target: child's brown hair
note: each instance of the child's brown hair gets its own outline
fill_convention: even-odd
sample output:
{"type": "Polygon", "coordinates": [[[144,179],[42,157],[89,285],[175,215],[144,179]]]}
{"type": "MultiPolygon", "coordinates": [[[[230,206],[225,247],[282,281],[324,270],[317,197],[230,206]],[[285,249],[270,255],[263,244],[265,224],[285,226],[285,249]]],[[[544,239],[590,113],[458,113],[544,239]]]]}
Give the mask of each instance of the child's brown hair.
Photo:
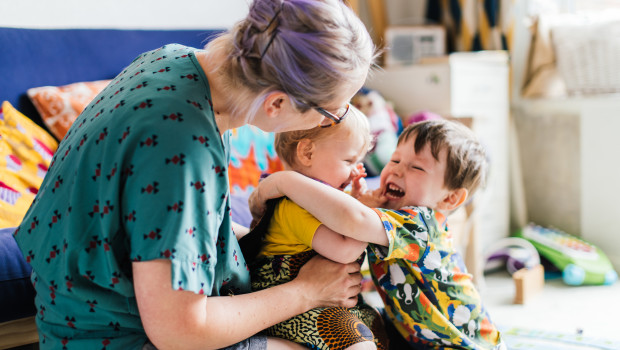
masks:
{"type": "Polygon", "coordinates": [[[358,134],[364,138],[364,149],[368,150],[371,142],[370,127],[366,115],[351,105],[349,115],[338,124],[325,128],[318,126],[314,128],[305,130],[299,130],[276,133],[274,143],[276,152],[281,161],[282,161],[290,166],[294,166],[296,162],[297,153],[297,146],[301,140],[308,139],[314,142],[331,137],[342,130],[346,130],[350,133],[354,133],[358,134]]]}
{"type": "Polygon", "coordinates": [[[464,125],[460,123],[443,119],[436,119],[419,122],[406,127],[398,138],[398,145],[415,136],[414,150],[417,155],[428,143],[432,154],[437,161],[442,148],[447,150],[446,171],[443,184],[450,190],[461,188],[467,189],[470,196],[485,183],[488,165],[486,151],[472,131],[464,125]]]}

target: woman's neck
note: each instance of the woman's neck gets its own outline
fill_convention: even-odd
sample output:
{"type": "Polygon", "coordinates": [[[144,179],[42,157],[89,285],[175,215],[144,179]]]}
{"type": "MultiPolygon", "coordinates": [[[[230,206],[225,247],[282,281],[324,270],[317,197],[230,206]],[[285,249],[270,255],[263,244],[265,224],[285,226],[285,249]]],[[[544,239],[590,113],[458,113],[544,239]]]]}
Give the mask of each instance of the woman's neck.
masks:
{"type": "Polygon", "coordinates": [[[206,51],[202,51],[195,54],[201,66],[207,77],[210,89],[212,106],[216,123],[221,134],[228,130],[244,125],[245,122],[238,120],[231,112],[233,104],[231,97],[235,95],[235,92],[224,88],[228,85],[223,75],[219,73],[219,69],[222,65],[223,60],[227,58],[216,52],[210,54],[206,51]],[[223,90],[227,90],[225,94],[223,90]]]}

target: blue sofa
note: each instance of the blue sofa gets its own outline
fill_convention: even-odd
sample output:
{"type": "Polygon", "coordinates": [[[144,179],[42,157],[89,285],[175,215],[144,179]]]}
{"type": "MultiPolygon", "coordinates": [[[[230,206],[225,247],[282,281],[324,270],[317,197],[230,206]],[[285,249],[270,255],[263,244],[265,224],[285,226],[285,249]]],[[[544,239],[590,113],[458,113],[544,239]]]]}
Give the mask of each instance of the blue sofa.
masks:
{"type": "MultiPolygon", "coordinates": [[[[215,34],[222,30],[154,30],[46,29],[0,28],[0,46],[3,52],[0,56],[0,101],[8,101],[21,112],[41,126],[45,127],[37,111],[26,95],[27,88],[43,86],[60,86],[77,82],[110,79],[116,75],[140,53],[156,48],[168,43],[178,43],[195,47],[202,47],[215,34]]],[[[30,268],[18,248],[12,236],[14,228],[0,227],[0,350],[38,341],[34,324],[34,291],[30,281],[30,268]]]]}

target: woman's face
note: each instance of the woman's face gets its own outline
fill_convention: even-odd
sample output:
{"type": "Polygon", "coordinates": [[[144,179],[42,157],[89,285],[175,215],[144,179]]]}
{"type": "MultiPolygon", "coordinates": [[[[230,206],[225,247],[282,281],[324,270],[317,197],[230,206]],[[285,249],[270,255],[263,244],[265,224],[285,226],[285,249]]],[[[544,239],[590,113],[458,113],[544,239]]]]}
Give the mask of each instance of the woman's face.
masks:
{"type": "MultiPolygon", "coordinates": [[[[276,118],[270,118],[272,126],[267,130],[269,131],[280,132],[296,130],[303,130],[313,128],[319,125],[326,117],[312,108],[304,113],[297,111],[289,100],[283,107],[282,113],[276,118]]],[[[330,103],[321,107],[329,112],[334,113],[341,108],[345,107],[362,86],[366,78],[366,74],[358,82],[342,87],[330,103]]],[[[261,127],[261,129],[266,130],[265,128],[261,127]]]]}

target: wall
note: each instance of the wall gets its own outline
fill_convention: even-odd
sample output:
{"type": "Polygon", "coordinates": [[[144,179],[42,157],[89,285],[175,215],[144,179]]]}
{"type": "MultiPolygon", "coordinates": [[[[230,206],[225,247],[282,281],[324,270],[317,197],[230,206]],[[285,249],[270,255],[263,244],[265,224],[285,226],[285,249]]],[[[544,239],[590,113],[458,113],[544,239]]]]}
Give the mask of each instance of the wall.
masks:
{"type": "Polygon", "coordinates": [[[244,0],[177,0],[173,1],[159,0],[0,0],[0,26],[11,27],[50,28],[113,28],[136,29],[199,29],[228,28],[238,20],[245,16],[248,10],[248,2],[244,0]]]}
{"type": "MultiPolygon", "coordinates": [[[[617,162],[608,160],[620,147],[616,134],[620,124],[617,111],[620,104],[620,96],[553,99],[524,99],[520,96],[529,48],[529,32],[524,20],[516,20],[513,52],[511,53],[513,66],[512,101],[512,116],[517,131],[525,201],[528,220],[541,225],[556,227],[574,235],[580,236],[601,248],[612,261],[616,269],[620,271],[620,236],[609,230],[615,227],[614,219],[620,216],[620,205],[616,199],[620,196],[620,189],[617,179],[620,169],[617,162]]],[[[524,19],[527,1],[517,1],[515,7],[516,19],[524,19]]]]}

